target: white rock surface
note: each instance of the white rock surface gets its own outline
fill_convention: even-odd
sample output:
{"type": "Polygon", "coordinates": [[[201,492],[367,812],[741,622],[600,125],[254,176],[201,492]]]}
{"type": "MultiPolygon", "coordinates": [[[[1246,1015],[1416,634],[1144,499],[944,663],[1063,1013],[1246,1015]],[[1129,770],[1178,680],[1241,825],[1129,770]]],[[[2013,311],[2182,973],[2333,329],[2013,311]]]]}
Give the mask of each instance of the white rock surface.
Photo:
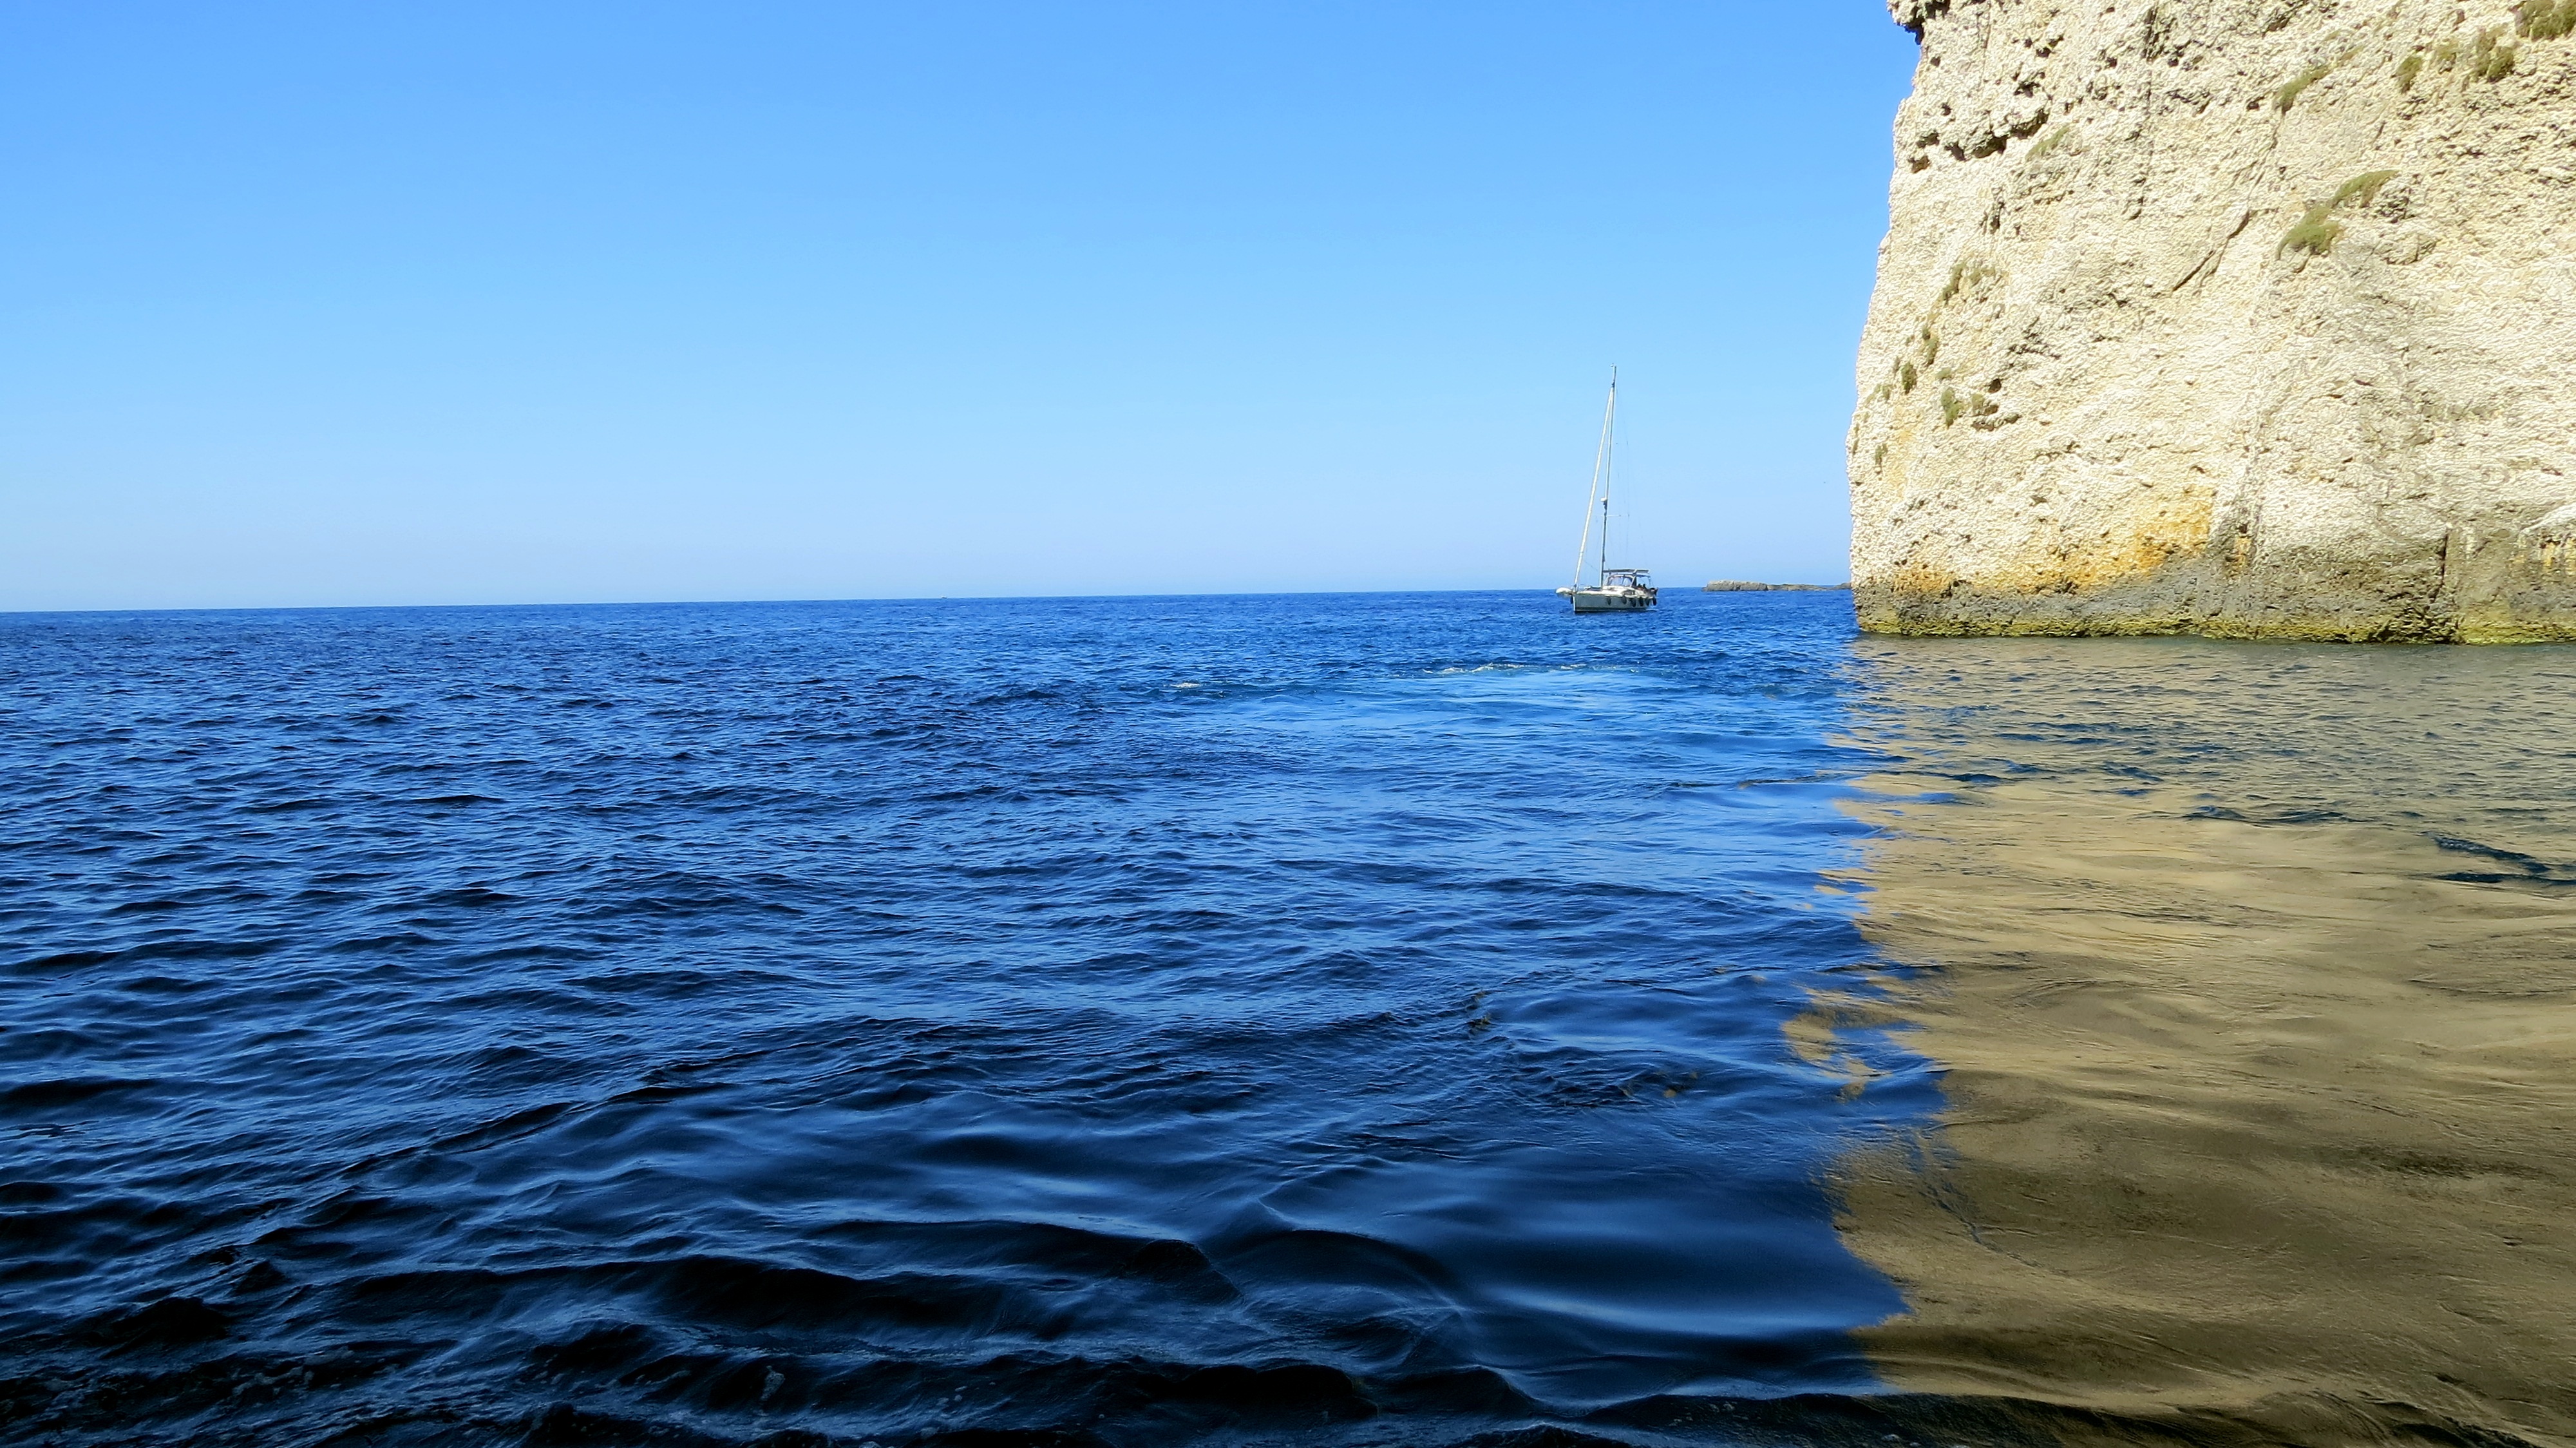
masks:
{"type": "Polygon", "coordinates": [[[1914,93],[1899,111],[1891,225],[1859,364],[1861,395],[1850,443],[1856,597],[1865,627],[1912,633],[2196,633],[2314,638],[2500,641],[2576,637],[2576,30],[2573,0],[2209,0],[1892,0],[1891,11],[1923,40],[1914,93]]]}

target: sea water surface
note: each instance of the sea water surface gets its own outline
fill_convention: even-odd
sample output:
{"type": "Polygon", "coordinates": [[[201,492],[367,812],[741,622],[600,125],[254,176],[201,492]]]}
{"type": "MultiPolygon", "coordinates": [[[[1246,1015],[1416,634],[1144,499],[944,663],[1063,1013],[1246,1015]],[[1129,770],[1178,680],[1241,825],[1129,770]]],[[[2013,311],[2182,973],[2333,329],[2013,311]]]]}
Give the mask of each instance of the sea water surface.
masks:
{"type": "Polygon", "coordinates": [[[1293,1431],[1450,1441],[1495,1426],[1616,1414],[1686,1430],[1715,1403],[1877,1386],[1851,1330],[1900,1310],[1897,1290],[1838,1241],[1822,1174],[1838,1142],[1873,1119],[1930,1110],[1930,1078],[1879,1044],[1911,1086],[1857,1096],[1783,1036],[1815,982],[1872,955],[1825,875],[1867,830],[1833,807],[1867,756],[1839,742],[1848,616],[1829,599],[1752,615],[1692,600],[1645,620],[1574,620],[1547,594],[11,617],[3,623],[7,997],[8,1412],[45,1441],[735,1441],[788,1430],[859,1442],[1012,1431],[1146,1443],[1293,1431]]]}
{"type": "Polygon", "coordinates": [[[48,1444],[1496,1444],[2570,1441],[2570,996],[2569,653],[1860,638],[1844,596],[1672,594],[1651,616],[1573,619],[1544,593],[0,617],[0,1436],[48,1444]]]}

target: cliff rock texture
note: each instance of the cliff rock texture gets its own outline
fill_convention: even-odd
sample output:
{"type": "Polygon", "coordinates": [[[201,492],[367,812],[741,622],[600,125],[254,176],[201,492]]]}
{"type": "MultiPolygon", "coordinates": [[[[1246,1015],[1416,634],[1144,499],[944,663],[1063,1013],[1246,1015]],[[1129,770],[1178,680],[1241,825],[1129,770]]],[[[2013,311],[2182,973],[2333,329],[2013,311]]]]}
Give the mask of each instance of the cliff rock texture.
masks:
{"type": "Polygon", "coordinates": [[[1893,0],[1893,14],[1922,40],[1915,92],[1899,112],[1892,220],[1860,360],[1861,397],[1850,443],[1857,603],[1866,628],[1905,633],[2174,633],[2354,640],[2518,641],[2576,637],[2576,45],[2575,0],[1893,0]]]}

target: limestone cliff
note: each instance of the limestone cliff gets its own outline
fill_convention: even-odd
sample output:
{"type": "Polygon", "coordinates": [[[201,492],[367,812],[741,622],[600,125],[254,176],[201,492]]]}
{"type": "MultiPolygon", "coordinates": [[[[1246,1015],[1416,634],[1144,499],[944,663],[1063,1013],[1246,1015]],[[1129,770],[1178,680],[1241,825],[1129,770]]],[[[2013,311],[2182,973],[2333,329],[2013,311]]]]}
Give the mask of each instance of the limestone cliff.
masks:
{"type": "Polygon", "coordinates": [[[2197,633],[2332,639],[2504,641],[2576,637],[2576,45],[2575,0],[1893,0],[1893,14],[1922,41],[1915,90],[1899,112],[1891,226],[1860,359],[1861,396],[1850,442],[1857,604],[1867,628],[1912,633],[2197,633]]]}

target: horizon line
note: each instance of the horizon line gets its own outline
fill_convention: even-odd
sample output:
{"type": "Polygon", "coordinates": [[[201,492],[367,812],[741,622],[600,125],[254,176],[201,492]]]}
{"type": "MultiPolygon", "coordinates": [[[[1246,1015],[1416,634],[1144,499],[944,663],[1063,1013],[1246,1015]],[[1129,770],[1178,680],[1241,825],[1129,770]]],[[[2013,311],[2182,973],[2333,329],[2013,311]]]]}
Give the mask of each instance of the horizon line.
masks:
{"type": "MultiPolygon", "coordinates": [[[[457,603],[316,604],[0,609],[0,618],[126,615],[360,612],[432,610],[810,606],[849,604],[1024,603],[1178,599],[1224,599],[1554,593],[1553,587],[1519,586],[1492,588],[1430,589],[1325,589],[1222,592],[989,595],[914,595],[820,598],[655,599],[457,603]]],[[[1663,589],[1689,593],[1707,592],[1702,584],[1661,585],[1663,589]]],[[[1839,583],[1813,586],[1821,591],[1838,591],[1839,583]]],[[[1722,591],[1760,596],[1768,590],[1722,591]]]]}

